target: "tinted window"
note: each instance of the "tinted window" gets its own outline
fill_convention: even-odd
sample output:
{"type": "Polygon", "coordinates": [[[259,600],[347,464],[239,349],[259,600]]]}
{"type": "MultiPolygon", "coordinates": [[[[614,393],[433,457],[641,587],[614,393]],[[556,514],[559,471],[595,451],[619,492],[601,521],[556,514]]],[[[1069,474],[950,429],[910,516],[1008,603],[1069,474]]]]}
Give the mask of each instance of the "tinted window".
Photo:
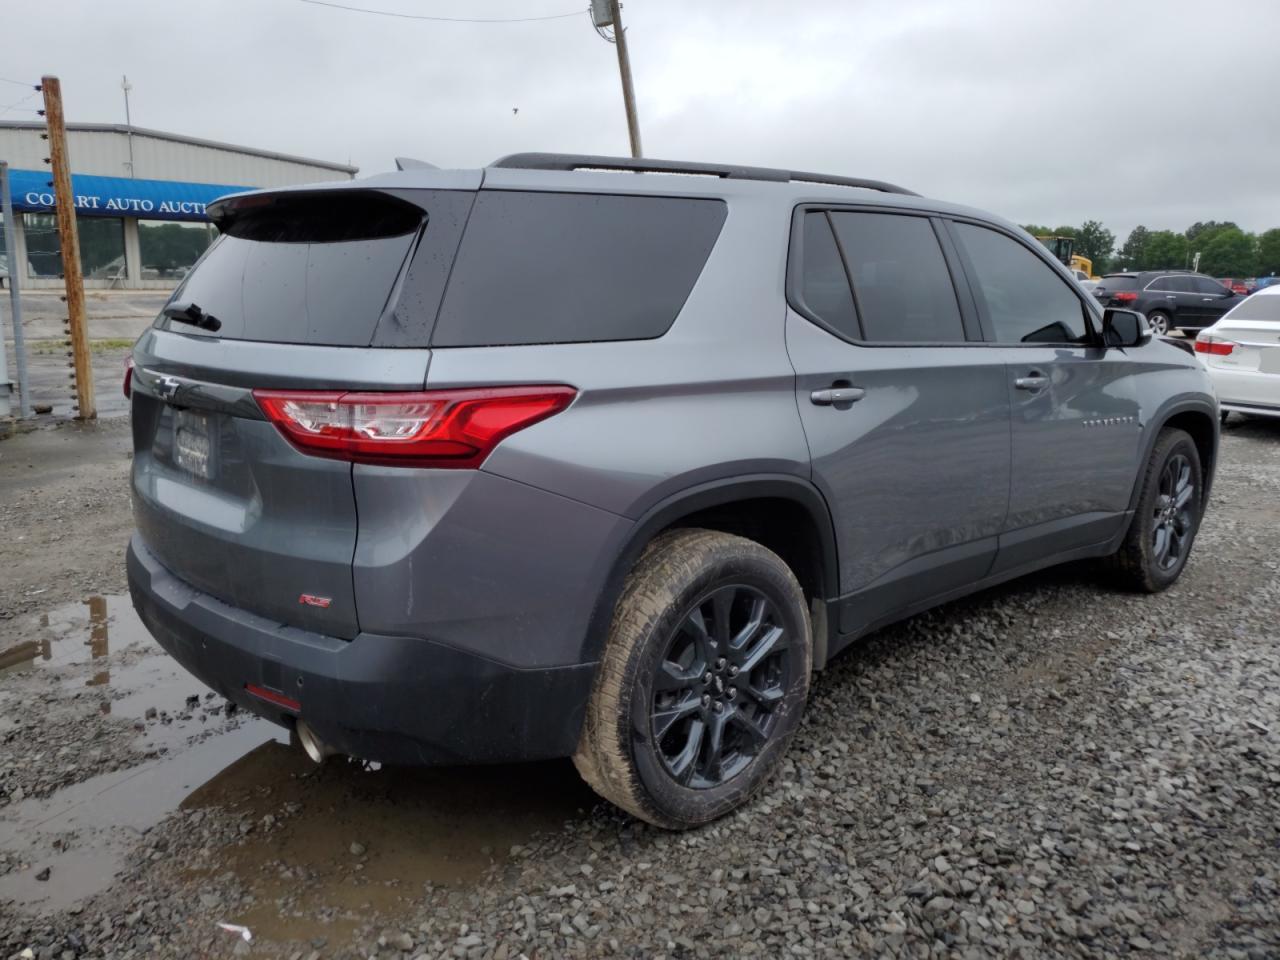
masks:
{"type": "Polygon", "coordinates": [[[1099,281],[1097,289],[1110,291],[1129,290],[1137,289],[1138,283],[1138,279],[1132,276],[1113,275],[1115,276],[1105,276],[1099,281]]]}
{"type": "Polygon", "coordinates": [[[718,200],[629,196],[482,191],[476,200],[459,249],[432,338],[435,346],[463,346],[579,342],[653,338],[670,328],[700,274],[726,217],[726,205],[718,200]]]}
{"type": "Polygon", "coordinates": [[[888,214],[833,212],[832,219],[852,280],[856,307],[865,340],[872,342],[953,342],[965,340],[961,318],[952,282],[932,226],[926,218],[888,214]]]}
{"type": "Polygon", "coordinates": [[[353,190],[282,198],[253,194],[251,206],[233,211],[223,208],[214,214],[227,231],[209,249],[175,292],[174,301],[190,301],[221,322],[217,333],[161,317],[156,323],[189,335],[276,342],[350,346],[368,345],[426,215],[420,208],[383,196],[353,190]]]}
{"type": "Polygon", "coordinates": [[[1147,289],[1153,292],[1175,292],[1186,293],[1193,292],[1193,286],[1190,278],[1183,276],[1164,276],[1158,278],[1149,284],[1147,289]]]}
{"type": "Polygon", "coordinates": [[[837,248],[826,214],[819,211],[805,213],[803,227],[800,293],[804,306],[818,318],[849,339],[859,339],[861,335],[856,323],[848,278],[837,248]]]}
{"type": "Polygon", "coordinates": [[[1193,291],[1198,293],[1214,295],[1220,296],[1229,291],[1222,283],[1210,278],[1193,276],[1189,278],[1192,283],[1193,291]]]}
{"type": "Polygon", "coordinates": [[[996,341],[1011,343],[1079,343],[1087,338],[1082,302],[1064,278],[1019,243],[993,230],[959,222],[955,227],[958,240],[967,256],[977,298],[991,324],[996,341]]]}

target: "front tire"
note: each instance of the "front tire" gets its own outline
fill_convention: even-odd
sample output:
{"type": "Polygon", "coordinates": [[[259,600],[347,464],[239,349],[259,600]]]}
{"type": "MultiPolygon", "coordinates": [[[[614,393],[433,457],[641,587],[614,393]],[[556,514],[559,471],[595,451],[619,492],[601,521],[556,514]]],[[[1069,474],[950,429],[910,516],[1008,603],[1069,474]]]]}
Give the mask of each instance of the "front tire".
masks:
{"type": "Polygon", "coordinates": [[[1203,474],[1198,450],[1189,434],[1181,430],[1167,429],[1159,436],[1145,469],[1137,509],[1121,547],[1112,559],[1122,584],[1137,591],[1153,593],[1165,590],[1177,580],[1185,566],[1199,527],[1203,506],[1203,474]]]}
{"type": "Polygon", "coordinates": [[[744,804],[771,777],[800,721],[809,686],[812,654],[809,617],[803,592],[786,563],[755,541],[715,531],[687,529],[663,533],[647,547],[629,576],[617,606],[596,679],[574,763],[585,780],[603,797],[639,818],[668,829],[685,829],[705,824],[744,804]]]}

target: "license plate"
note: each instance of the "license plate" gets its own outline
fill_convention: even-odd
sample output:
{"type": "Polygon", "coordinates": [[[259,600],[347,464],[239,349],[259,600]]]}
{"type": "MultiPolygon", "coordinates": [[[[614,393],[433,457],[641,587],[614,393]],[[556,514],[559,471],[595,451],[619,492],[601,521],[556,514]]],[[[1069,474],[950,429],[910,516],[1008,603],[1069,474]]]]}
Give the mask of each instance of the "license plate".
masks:
{"type": "Polygon", "coordinates": [[[175,417],[174,452],[178,467],[199,478],[208,479],[212,476],[213,455],[208,415],[188,410],[177,410],[175,417]]]}
{"type": "Polygon", "coordinates": [[[1272,374],[1280,374],[1280,345],[1261,348],[1260,364],[1259,368],[1261,372],[1272,374]]]}

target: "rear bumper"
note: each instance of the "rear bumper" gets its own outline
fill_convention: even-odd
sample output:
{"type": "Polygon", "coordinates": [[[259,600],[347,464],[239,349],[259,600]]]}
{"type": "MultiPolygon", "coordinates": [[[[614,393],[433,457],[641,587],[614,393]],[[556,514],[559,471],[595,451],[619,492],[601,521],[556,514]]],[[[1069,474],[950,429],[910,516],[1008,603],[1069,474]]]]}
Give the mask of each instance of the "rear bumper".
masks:
{"type": "Polygon", "coordinates": [[[199,591],[165,569],[135,533],[128,548],[127,567],[132,601],[145,625],[165,650],[210,688],[249,711],[288,727],[301,717],[336,751],[362,759],[395,764],[438,764],[532,760],[568,756],[575,750],[595,669],[594,663],[536,669],[519,669],[425,639],[360,634],[348,641],[298,629],[235,608],[199,591]],[[247,683],[277,691],[301,704],[297,712],[261,700],[247,692],[247,683]]]}

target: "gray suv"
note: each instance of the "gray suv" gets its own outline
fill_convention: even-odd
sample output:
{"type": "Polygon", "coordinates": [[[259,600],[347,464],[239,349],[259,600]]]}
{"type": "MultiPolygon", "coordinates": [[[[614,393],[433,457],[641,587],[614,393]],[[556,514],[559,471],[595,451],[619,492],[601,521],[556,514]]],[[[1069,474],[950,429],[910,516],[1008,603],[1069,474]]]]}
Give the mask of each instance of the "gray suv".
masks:
{"type": "Polygon", "coordinates": [[[469,172],[417,167],[365,180],[231,196],[209,208],[222,233],[132,351],[134,534],[127,559],[134,605],[159,642],[194,675],[237,704],[291,728],[314,759],[331,752],[390,763],[494,762],[570,756],[596,791],[642,819],[673,829],[702,824],[742,804],[774,771],[804,709],[811,673],[860,636],[925,608],[1062,561],[1110,556],[1113,581],[1150,592],[1170,586],[1185,566],[1209,491],[1218,445],[1218,409],[1204,370],[1185,345],[1153,338],[1140,314],[1100,308],[1032,237],[1005,221],[883,183],[778,170],[524,153],[469,172]]]}

